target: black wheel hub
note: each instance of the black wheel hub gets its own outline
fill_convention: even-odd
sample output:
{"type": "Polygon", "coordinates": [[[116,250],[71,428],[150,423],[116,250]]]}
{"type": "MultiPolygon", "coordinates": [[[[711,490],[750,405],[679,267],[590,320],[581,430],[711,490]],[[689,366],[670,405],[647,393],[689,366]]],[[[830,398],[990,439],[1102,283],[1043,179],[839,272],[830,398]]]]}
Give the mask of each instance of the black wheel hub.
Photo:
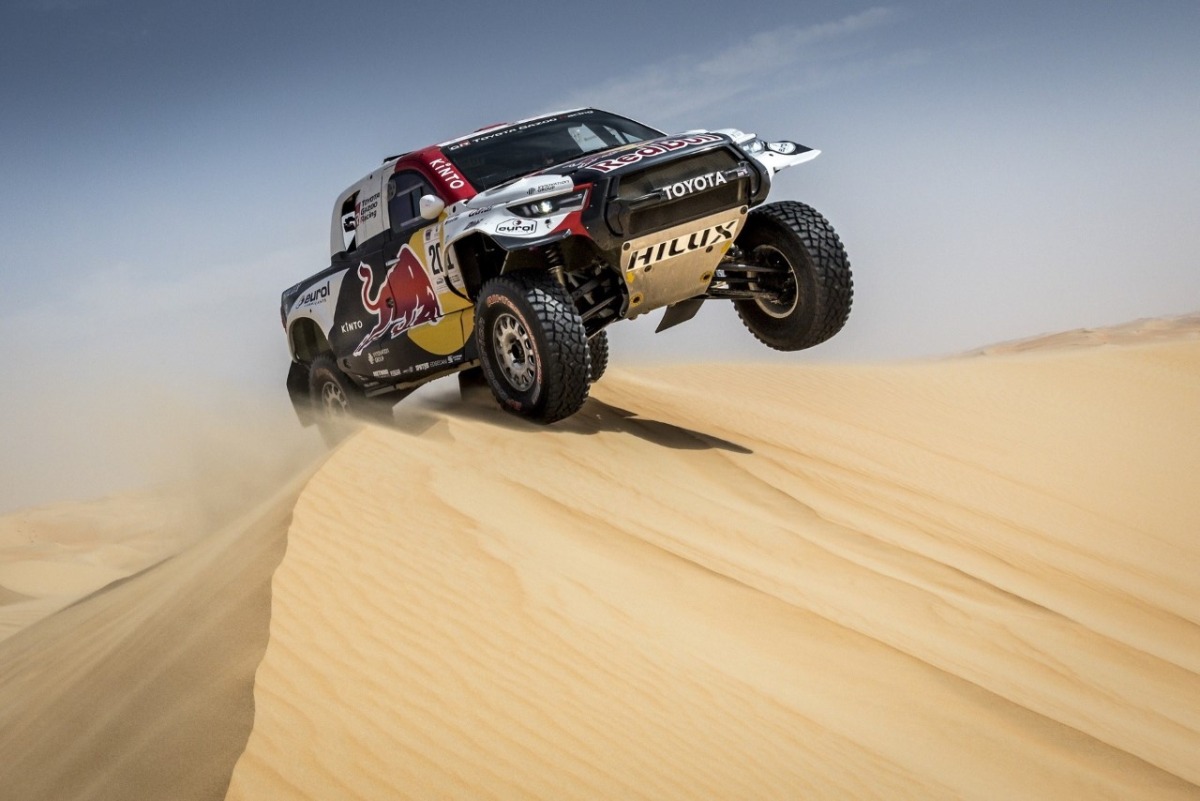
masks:
{"type": "Polygon", "coordinates": [[[754,249],[751,258],[754,263],[769,269],[751,273],[747,286],[754,294],[754,301],[763,312],[774,318],[785,318],[796,310],[799,299],[795,272],[787,258],[781,251],[770,245],[760,245],[754,249]]]}

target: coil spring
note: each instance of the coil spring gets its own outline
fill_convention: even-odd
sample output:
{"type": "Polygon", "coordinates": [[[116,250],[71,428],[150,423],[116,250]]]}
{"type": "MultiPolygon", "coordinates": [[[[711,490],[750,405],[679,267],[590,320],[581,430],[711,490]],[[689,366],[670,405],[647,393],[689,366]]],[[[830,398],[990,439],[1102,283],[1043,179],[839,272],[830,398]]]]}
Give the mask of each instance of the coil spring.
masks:
{"type": "Polygon", "coordinates": [[[548,245],[544,248],[544,256],[548,267],[550,271],[561,285],[566,286],[564,271],[564,258],[559,243],[555,242],[548,245]]]}

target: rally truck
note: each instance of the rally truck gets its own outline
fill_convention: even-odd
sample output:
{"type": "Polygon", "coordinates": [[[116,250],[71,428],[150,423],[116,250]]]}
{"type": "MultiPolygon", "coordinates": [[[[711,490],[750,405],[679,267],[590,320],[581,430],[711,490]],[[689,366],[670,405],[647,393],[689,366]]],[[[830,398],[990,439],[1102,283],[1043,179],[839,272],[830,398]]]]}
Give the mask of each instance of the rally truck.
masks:
{"type": "Polygon", "coordinates": [[[280,311],[292,359],[286,385],[303,424],[333,420],[384,397],[390,403],[435,378],[458,373],[464,383],[486,384],[502,408],[540,423],[558,422],[579,410],[608,362],[607,326],[664,309],[657,331],[689,321],[706,300],[730,301],[751,334],[771,348],[790,352],[820,344],[842,329],[852,304],[852,278],[844,246],[824,216],[797,201],[765,202],[776,172],[814,159],[820,152],[791,141],[768,141],[736,129],[698,130],[670,135],[613,113],[587,107],[489,127],[468,135],[389,158],[339,195],[333,208],[329,267],[285,290],[280,311]]]}

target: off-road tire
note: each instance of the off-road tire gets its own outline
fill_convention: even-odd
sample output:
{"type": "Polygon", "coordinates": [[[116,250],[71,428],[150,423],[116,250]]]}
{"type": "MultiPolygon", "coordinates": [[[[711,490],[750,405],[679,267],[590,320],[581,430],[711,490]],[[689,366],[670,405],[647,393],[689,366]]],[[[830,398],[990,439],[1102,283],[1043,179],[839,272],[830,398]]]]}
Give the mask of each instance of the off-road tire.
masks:
{"type": "Polygon", "coordinates": [[[826,341],[841,330],[849,315],[853,293],[851,269],[843,245],[829,222],[812,207],[795,201],[784,201],[764,205],[752,211],[737,242],[747,261],[772,266],[787,266],[790,274],[782,280],[763,275],[761,285],[776,281],[782,297],[778,302],[761,299],[738,300],[733,303],[744,324],[759,341],[776,350],[793,351],[808,348],[826,341]]]}
{"type": "Polygon", "coordinates": [[[587,398],[590,361],[587,335],[583,322],[566,289],[546,272],[519,272],[490,279],[481,289],[476,305],[475,335],[484,375],[496,399],[505,410],[541,423],[553,423],[577,412],[587,398]]]}
{"type": "Polygon", "coordinates": [[[609,344],[606,331],[602,330],[588,338],[588,347],[590,358],[590,369],[589,382],[594,383],[602,377],[607,367],[609,358],[609,344]]]}
{"type": "Polygon", "coordinates": [[[323,354],[314,358],[309,370],[309,394],[317,426],[326,444],[332,446],[342,440],[353,427],[353,416],[361,411],[365,399],[359,389],[340,369],[331,355],[323,354]]]}

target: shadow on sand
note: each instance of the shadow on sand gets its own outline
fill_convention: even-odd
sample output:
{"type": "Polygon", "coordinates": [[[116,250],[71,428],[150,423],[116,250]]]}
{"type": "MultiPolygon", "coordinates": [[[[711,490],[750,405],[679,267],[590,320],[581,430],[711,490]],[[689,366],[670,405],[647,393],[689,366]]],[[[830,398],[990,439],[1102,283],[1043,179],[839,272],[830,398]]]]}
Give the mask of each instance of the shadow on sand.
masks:
{"type": "Polygon", "coordinates": [[[741,454],[752,454],[751,450],[739,444],[695,430],[660,421],[641,417],[636,413],[590,398],[579,412],[567,419],[548,426],[537,424],[505,412],[497,406],[489,393],[470,392],[462,401],[451,397],[425,399],[410,405],[400,402],[391,411],[391,419],[378,421],[415,436],[424,436],[447,417],[474,420],[520,432],[558,435],[566,433],[590,435],[603,432],[627,434],[659,446],[680,450],[696,450],[719,449],[741,454]]]}

